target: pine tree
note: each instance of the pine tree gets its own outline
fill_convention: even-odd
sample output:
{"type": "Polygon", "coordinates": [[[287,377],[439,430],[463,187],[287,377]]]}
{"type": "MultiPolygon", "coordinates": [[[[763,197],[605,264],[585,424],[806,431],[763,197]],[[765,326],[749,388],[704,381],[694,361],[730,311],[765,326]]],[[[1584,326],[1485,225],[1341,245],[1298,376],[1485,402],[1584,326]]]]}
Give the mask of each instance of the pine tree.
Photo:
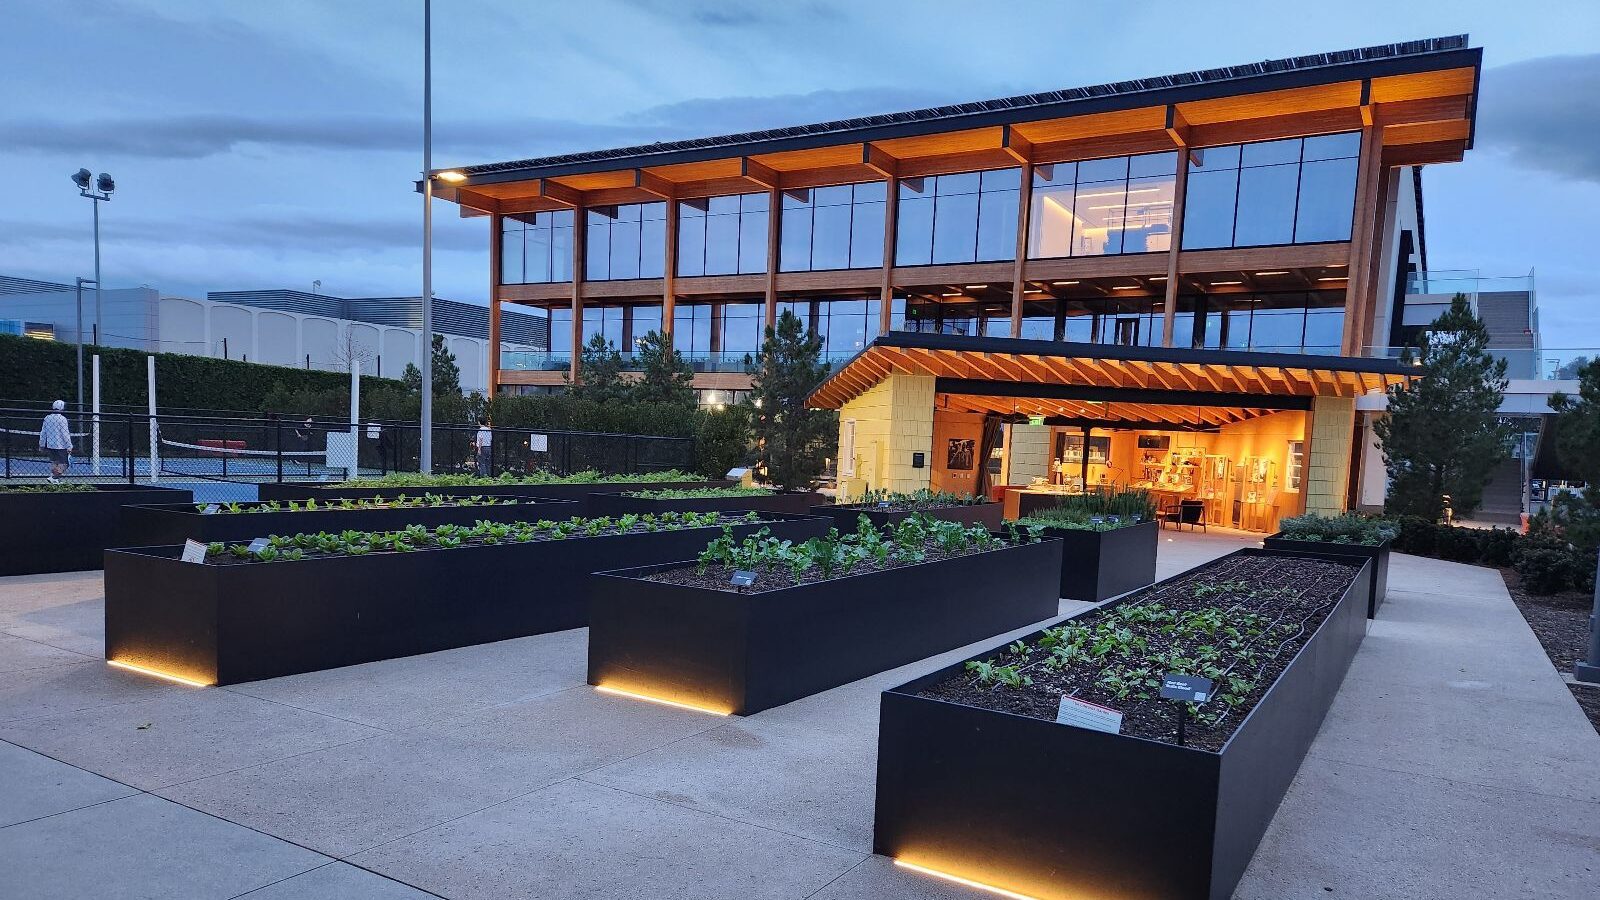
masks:
{"type": "Polygon", "coordinates": [[[1549,405],[1557,414],[1554,426],[1558,455],[1565,468],[1575,476],[1591,485],[1600,485],[1600,360],[1590,362],[1586,360],[1571,373],[1579,382],[1579,394],[1577,398],[1558,391],[1550,396],[1549,405]]]}
{"type": "Polygon", "coordinates": [[[804,401],[826,376],[828,370],[821,360],[821,339],[813,332],[806,333],[798,317],[785,310],[774,327],[768,327],[752,374],[753,384],[749,406],[753,435],[757,443],[758,461],[770,482],[789,490],[808,488],[822,471],[827,457],[832,455],[836,432],[836,416],[831,411],[808,409],[804,401]]]}
{"type": "Polygon", "coordinates": [[[641,374],[641,379],[632,386],[633,399],[637,402],[660,402],[692,407],[696,404],[692,386],[693,370],[675,348],[669,347],[665,336],[654,330],[638,340],[636,354],[641,374]]]}
{"type": "MultiPolygon", "coordinates": [[[[434,396],[461,394],[459,368],[453,355],[446,347],[444,335],[434,333],[432,341],[432,384],[434,396]]],[[[403,371],[401,380],[407,389],[415,393],[421,393],[422,374],[419,367],[409,362],[403,371]]]]}
{"type": "Polygon", "coordinates": [[[1417,338],[1416,351],[1420,377],[1410,384],[1390,387],[1387,416],[1375,423],[1390,482],[1385,511],[1398,515],[1417,515],[1434,521],[1442,515],[1446,495],[1457,516],[1468,517],[1481,503],[1483,490],[1494,467],[1509,456],[1511,431],[1497,416],[1506,385],[1506,361],[1487,353],[1488,332],[1463,295],[1457,293],[1447,311],[1417,338]]]}
{"type": "Polygon", "coordinates": [[[631,397],[631,386],[622,378],[623,364],[621,356],[615,345],[597,332],[582,349],[579,371],[579,380],[575,384],[568,375],[569,395],[575,398],[597,402],[628,401],[631,397]]]}

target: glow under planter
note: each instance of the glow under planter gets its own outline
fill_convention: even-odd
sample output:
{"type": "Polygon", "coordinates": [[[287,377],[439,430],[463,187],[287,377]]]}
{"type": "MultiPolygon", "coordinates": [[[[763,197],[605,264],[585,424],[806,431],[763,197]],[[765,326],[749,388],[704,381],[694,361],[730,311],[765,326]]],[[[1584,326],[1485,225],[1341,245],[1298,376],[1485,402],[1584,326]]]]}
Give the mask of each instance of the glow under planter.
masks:
{"type": "MultiPolygon", "coordinates": [[[[802,515],[815,515],[813,509],[827,498],[814,492],[779,492],[716,497],[658,498],[630,496],[627,491],[611,493],[591,493],[588,497],[588,514],[595,516],[615,516],[628,513],[700,512],[717,511],[728,512],[752,510],[802,515]]],[[[634,490],[650,490],[649,485],[634,490]]]]}
{"type": "MultiPolygon", "coordinates": [[[[209,684],[232,684],[582,627],[589,617],[584,595],[588,574],[628,559],[651,564],[693,556],[722,532],[718,526],[678,530],[392,553],[373,553],[265,563],[199,564],[181,562],[181,547],[152,547],[114,550],[106,553],[106,659],[209,684]]],[[[737,525],[741,536],[767,526],[779,537],[801,540],[824,533],[828,523],[814,518],[772,516],[769,521],[737,525]]]]}
{"type": "MultiPolygon", "coordinates": [[[[1366,569],[1352,569],[1351,581],[1340,599],[1219,751],[1213,752],[921,696],[919,692],[963,671],[965,660],[882,693],[873,851],[908,863],[1043,900],[1076,900],[1087,897],[1127,900],[1220,900],[1230,897],[1316,734],[1365,633],[1369,582],[1366,569]]],[[[1236,554],[1304,556],[1249,548],[1236,554]]],[[[971,659],[990,659],[1001,647],[993,647],[971,659]]]]}
{"type": "Polygon", "coordinates": [[[1060,542],[1046,541],[748,594],[645,580],[655,572],[691,565],[686,562],[598,573],[591,578],[588,673],[590,684],[721,713],[751,714],[1057,615],[1060,542]]]}
{"type": "MultiPolygon", "coordinates": [[[[542,519],[567,519],[576,515],[576,502],[538,498],[514,497],[515,502],[484,506],[454,506],[353,509],[320,506],[313,510],[204,514],[193,504],[128,505],[121,509],[121,546],[140,547],[178,544],[190,539],[206,542],[245,542],[258,537],[322,532],[339,533],[348,530],[373,532],[401,530],[410,525],[421,525],[431,528],[446,524],[472,525],[481,520],[496,522],[535,521],[542,519]]],[[[242,504],[252,508],[259,504],[242,504]]]]}
{"type": "Polygon", "coordinates": [[[124,484],[100,484],[92,491],[50,492],[0,492],[0,576],[101,569],[105,550],[118,544],[117,528],[120,507],[126,504],[145,504],[193,501],[191,490],[124,484]]]}
{"type": "Polygon", "coordinates": [[[1281,532],[1263,539],[1264,548],[1310,554],[1327,554],[1359,557],[1372,561],[1370,586],[1371,590],[1368,617],[1373,619],[1386,598],[1387,578],[1392,542],[1386,541],[1378,545],[1338,543],[1329,541],[1308,541],[1285,537],[1281,532]]]}
{"type": "Polygon", "coordinates": [[[970,525],[981,525],[995,532],[1001,531],[1003,506],[999,502],[987,501],[982,503],[913,509],[882,508],[872,505],[824,505],[813,507],[810,512],[815,515],[826,515],[834,517],[841,532],[852,532],[857,529],[860,516],[865,515],[874,526],[880,529],[892,524],[896,524],[917,513],[924,514],[932,518],[970,525]]]}

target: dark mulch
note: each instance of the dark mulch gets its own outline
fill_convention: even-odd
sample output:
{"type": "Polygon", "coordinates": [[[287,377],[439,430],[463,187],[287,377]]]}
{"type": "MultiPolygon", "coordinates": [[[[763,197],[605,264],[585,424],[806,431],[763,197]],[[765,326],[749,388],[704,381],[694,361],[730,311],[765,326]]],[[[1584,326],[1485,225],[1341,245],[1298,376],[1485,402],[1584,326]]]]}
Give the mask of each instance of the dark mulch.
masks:
{"type": "MultiPolygon", "coordinates": [[[[1530,594],[1522,588],[1520,576],[1512,569],[1503,567],[1500,571],[1512,598],[1554,665],[1562,674],[1570,674],[1578,661],[1586,656],[1589,639],[1589,618],[1595,599],[1588,592],[1566,591],[1551,595],[1530,594]]],[[[1600,733],[1600,687],[1571,685],[1574,695],[1596,729],[1600,733]]]]}
{"type": "MultiPolygon", "coordinates": [[[[1185,612],[1223,609],[1225,622],[1229,613],[1243,610],[1271,617],[1275,628],[1255,640],[1253,648],[1267,657],[1259,665],[1228,667],[1228,673],[1252,678],[1256,687],[1211,725],[1189,720],[1186,746],[1218,751],[1313,634],[1351,584],[1360,567],[1335,561],[1273,557],[1229,557],[1149,588],[1117,604],[1116,609],[1149,602],[1185,612]],[[1201,587],[1212,593],[1194,596],[1201,587]]],[[[1105,668],[1100,662],[1076,663],[1053,670],[1043,664],[1047,655],[1035,652],[1031,661],[1007,648],[988,660],[998,666],[1016,665],[1032,678],[1033,684],[1017,688],[984,685],[973,675],[962,672],[923,690],[921,696],[1054,721],[1063,694],[1118,710],[1123,716],[1121,733],[1175,744],[1178,704],[1157,697],[1120,699],[1097,683],[1105,668]]],[[[1168,649],[1170,639],[1150,626],[1132,625],[1132,632],[1150,642],[1144,656],[1168,649]]],[[[1094,624],[1109,608],[1100,608],[1066,624],[1094,624]]],[[[1206,709],[1221,711],[1216,700],[1206,709]]]]}

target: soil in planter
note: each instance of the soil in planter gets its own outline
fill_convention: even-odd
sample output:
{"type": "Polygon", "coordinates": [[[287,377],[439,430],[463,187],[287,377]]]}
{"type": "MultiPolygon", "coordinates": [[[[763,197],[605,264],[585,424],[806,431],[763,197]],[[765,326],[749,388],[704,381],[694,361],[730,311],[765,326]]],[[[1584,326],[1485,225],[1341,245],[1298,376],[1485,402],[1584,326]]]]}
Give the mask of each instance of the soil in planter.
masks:
{"type": "Polygon", "coordinates": [[[1234,556],[1147,589],[1107,609],[1097,610],[1046,631],[1066,639],[1056,650],[1046,638],[1023,648],[1019,641],[977,665],[921,691],[920,696],[1055,721],[1063,694],[1121,711],[1123,734],[1176,744],[1177,703],[1159,697],[1160,677],[1169,672],[1212,675],[1217,697],[1202,706],[1191,705],[1185,745],[1206,750],[1219,751],[1344,595],[1359,570],[1359,564],[1304,558],[1234,556]],[[1219,654],[1207,665],[1192,662],[1208,651],[1219,654]],[[1032,683],[1007,686],[1005,679],[1020,681],[1025,675],[1032,683]],[[1069,650],[1074,634],[1086,638],[1069,650]],[[1176,633],[1169,625],[1183,623],[1176,633]]]}
{"type": "MultiPolygon", "coordinates": [[[[1540,642],[1555,668],[1563,674],[1570,674],[1578,661],[1586,657],[1589,638],[1589,619],[1594,603],[1593,595],[1586,592],[1566,591],[1550,595],[1533,595],[1522,589],[1520,576],[1512,568],[1501,568],[1501,574],[1513,601],[1540,642]]],[[[1600,733],[1600,686],[1568,685],[1596,730],[1600,733]]]]}

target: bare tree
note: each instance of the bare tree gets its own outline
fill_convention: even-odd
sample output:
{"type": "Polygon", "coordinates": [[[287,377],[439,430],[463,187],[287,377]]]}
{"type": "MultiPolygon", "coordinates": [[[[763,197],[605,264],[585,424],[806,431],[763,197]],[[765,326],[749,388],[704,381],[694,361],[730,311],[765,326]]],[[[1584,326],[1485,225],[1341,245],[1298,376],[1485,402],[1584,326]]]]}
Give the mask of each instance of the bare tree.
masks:
{"type": "Polygon", "coordinates": [[[331,352],[331,358],[336,368],[349,373],[358,362],[364,373],[371,374],[376,355],[373,349],[363,346],[354,333],[353,328],[347,326],[342,330],[340,338],[334,345],[331,352]]]}

